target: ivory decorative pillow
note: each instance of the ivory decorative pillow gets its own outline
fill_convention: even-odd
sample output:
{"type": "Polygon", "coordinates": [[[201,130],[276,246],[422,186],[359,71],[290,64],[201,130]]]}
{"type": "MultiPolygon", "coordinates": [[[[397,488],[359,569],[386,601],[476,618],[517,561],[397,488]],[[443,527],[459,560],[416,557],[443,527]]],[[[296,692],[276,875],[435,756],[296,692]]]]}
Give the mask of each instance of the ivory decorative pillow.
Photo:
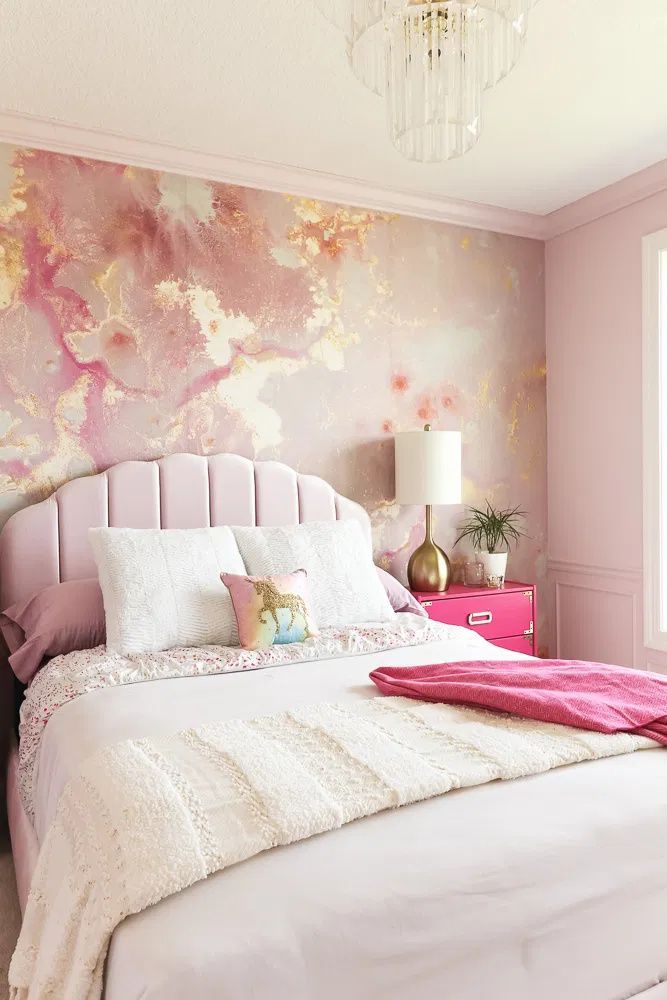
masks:
{"type": "Polygon", "coordinates": [[[310,605],[306,570],[298,570],[293,573],[268,577],[241,576],[225,573],[221,577],[230,593],[237,621],[240,643],[245,648],[254,650],[267,648],[275,644],[284,644],[304,641],[317,633],[310,605]]]}
{"type": "Polygon", "coordinates": [[[378,622],[392,620],[395,615],[376,572],[368,539],[358,521],[351,520],[312,522],[284,527],[237,527],[233,529],[248,574],[255,576],[270,576],[291,572],[295,566],[303,567],[307,572],[314,616],[319,627],[340,626],[362,622],[378,622]]]}
{"type": "Polygon", "coordinates": [[[209,645],[238,645],[238,632],[230,595],[220,578],[221,572],[244,573],[245,568],[231,529],[227,527],[198,529],[142,529],[90,528],[90,540],[98,569],[106,617],[107,649],[123,654],[154,652],[171,648],[209,645]]]}

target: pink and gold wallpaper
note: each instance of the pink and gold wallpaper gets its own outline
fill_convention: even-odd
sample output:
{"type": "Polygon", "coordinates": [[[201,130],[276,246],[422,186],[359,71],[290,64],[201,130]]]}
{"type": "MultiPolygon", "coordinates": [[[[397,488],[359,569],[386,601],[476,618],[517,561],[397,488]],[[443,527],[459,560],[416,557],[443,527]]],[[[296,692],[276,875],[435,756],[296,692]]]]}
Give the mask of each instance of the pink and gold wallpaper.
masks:
{"type": "MultiPolygon", "coordinates": [[[[378,561],[402,575],[409,550],[421,539],[421,511],[393,504],[393,431],[431,424],[463,431],[465,500],[522,504],[530,513],[529,534],[509,563],[511,575],[540,580],[545,568],[545,362],[543,245],[534,241],[67,156],[0,146],[0,522],[17,508],[44,497],[65,480],[129,458],[150,458],[181,450],[208,453],[231,451],[258,458],[278,458],[301,470],[320,475],[371,511],[378,561]]],[[[436,531],[443,546],[451,545],[460,509],[440,509],[436,531]]]]}

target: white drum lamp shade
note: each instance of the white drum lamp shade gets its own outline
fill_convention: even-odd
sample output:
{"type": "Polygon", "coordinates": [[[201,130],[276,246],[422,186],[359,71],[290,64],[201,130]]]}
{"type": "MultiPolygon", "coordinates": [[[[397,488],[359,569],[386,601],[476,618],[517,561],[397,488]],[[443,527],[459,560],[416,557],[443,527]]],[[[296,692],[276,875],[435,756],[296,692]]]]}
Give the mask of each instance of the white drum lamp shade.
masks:
{"type": "Polygon", "coordinates": [[[432,506],[461,503],[461,436],[460,432],[434,431],[428,423],[423,431],[403,432],[395,435],[396,501],[402,505],[424,505],[426,509],[425,541],[413,552],[408,563],[407,572],[410,589],[419,592],[441,592],[448,589],[452,580],[452,567],[446,553],[434,542],[432,532],[432,506]]]}
{"type": "Polygon", "coordinates": [[[462,500],[461,477],[461,433],[453,431],[418,430],[395,434],[395,475],[396,503],[403,505],[439,505],[460,504],[462,500]]]}

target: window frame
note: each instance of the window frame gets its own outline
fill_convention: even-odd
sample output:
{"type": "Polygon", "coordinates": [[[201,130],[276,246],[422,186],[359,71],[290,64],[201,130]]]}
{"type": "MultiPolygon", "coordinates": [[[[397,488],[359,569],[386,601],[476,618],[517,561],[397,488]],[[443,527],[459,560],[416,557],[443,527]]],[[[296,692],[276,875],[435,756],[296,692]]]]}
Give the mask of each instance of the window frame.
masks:
{"type": "Polygon", "coordinates": [[[643,357],[642,384],[643,406],[643,578],[644,600],[644,645],[651,649],[667,653],[667,612],[663,621],[663,607],[667,606],[667,570],[662,578],[662,567],[667,561],[667,483],[667,323],[667,228],[644,236],[642,243],[643,313],[643,357]]]}

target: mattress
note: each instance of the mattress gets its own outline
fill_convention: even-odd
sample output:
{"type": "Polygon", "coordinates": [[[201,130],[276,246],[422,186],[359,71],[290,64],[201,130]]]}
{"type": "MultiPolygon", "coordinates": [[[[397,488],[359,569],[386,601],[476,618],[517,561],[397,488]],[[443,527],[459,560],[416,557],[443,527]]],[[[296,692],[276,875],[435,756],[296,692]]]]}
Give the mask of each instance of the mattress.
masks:
{"type": "MultiPolygon", "coordinates": [[[[667,754],[658,749],[556,770],[526,779],[468,789],[360,821],[319,837],[266,853],[220,873],[126,920],[113,935],[106,971],[105,1000],[180,1000],[184,996],[222,1000],[367,1000],[391,998],[466,1000],[618,1000],[648,991],[657,997],[667,976],[664,918],[667,898],[667,754]]],[[[53,816],[61,791],[82,760],[105,744],[132,737],[153,736],[219,719],[256,716],[307,703],[376,697],[367,674],[380,665],[410,665],[448,660],[518,658],[463,630],[452,639],[378,653],[287,665],[249,673],[166,679],[93,691],[61,707],[49,721],[42,741],[35,790],[35,830],[41,840],[53,816]]]]}

